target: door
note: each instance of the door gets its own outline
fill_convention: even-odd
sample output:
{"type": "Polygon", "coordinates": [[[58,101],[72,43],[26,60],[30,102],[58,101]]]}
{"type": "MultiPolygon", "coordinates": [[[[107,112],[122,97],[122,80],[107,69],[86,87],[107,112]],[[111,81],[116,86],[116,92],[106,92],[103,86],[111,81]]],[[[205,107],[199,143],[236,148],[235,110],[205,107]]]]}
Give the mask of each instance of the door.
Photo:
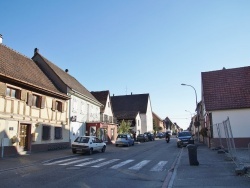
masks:
{"type": "Polygon", "coordinates": [[[20,141],[19,139],[19,146],[20,150],[27,151],[30,149],[30,125],[24,124],[20,124],[20,128],[19,137],[20,141]]]}

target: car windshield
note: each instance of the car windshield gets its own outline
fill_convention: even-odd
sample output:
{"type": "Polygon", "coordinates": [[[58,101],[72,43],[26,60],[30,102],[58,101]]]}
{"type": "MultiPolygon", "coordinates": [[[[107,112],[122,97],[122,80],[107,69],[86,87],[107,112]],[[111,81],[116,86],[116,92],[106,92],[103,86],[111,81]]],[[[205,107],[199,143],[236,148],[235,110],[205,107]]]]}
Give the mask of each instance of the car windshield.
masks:
{"type": "Polygon", "coordinates": [[[189,132],[180,132],[178,135],[178,137],[189,136],[191,136],[191,133],[189,132]]]}
{"type": "Polygon", "coordinates": [[[140,134],[137,136],[144,136],[144,134],[140,134]]]}
{"type": "Polygon", "coordinates": [[[127,138],[127,135],[118,135],[118,138],[127,138]]]}
{"type": "Polygon", "coordinates": [[[89,139],[88,137],[78,137],[75,141],[75,142],[84,143],[88,143],[89,139]]]}

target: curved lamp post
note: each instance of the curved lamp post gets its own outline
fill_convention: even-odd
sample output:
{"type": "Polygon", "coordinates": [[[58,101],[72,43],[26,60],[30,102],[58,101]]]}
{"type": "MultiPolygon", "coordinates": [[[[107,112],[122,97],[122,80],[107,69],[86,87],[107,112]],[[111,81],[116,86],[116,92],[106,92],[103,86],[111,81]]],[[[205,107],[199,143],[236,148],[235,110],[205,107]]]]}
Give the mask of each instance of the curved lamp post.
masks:
{"type": "MultiPolygon", "coordinates": [[[[191,85],[185,84],[183,83],[180,85],[184,86],[188,86],[193,88],[195,92],[196,102],[196,109],[197,109],[197,104],[198,106],[197,99],[197,93],[195,88],[191,85]]],[[[198,143],[200,139],[199,138],[199,125],[198,128],[198,143]]],[[[196,110],[197,112],[197,118],[198,116],[198,111],[196,110]]]]}

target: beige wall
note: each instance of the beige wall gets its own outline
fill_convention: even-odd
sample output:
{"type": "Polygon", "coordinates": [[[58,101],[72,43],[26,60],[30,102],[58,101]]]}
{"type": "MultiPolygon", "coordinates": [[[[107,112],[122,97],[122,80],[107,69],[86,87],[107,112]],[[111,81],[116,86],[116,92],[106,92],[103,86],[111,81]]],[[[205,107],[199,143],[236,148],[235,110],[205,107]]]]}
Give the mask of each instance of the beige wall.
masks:
{"type": "Polygon", "coordinates": [[[11,138],[17,137],[18,138],[20,134],[20,124],[26,124],[30,125],[31,132],[31,136],[35,136],[31,140],[31,145],[41,144],[52,143],[65,142],[69,142],[69,135],[68,112],[68,100],[64,100],[45,95],[38,93],[33,92],[19,87],[15,87],[14,85],[6,84],[1,83],[2,91],[4,90],[2,86],[6,87],[7,86],[23,91],[38,95],[45,99],[43,108],[39,108],[32,106],[27,106],[27,98],[18,99],[9,97],[4,95],[4,92],[0,93],[0,141],[3,137],[7,141],[5,146],[12,146],[19,147],[19,142],[12,143],[11,138]],[[42,128],[43,124],[50,125],[50,139],[46,141],[42,140],[42,128]],[[55,99],[63,103],[63,111],[52,110],[52,103],[55,99]],[[54,139],[54,127],[62,127],[62,139],[54,139]]]}

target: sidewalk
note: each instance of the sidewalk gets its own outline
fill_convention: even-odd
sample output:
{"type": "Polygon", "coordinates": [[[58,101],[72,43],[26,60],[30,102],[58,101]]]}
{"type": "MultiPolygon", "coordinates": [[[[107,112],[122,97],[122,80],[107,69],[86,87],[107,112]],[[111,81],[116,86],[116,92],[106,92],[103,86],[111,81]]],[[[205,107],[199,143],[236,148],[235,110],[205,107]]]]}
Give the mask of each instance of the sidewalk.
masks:
{"type": "MultiPolygon", "coordinates": [[[[202,144],[197,145],[197,158],[199,162],[199,166],[190,166],[189,159],[188,148],[184,147],[181,152],[169,184],[168,183],[168,187],[172,187],[176,188],[181,187],[189,188],[200,187],[204,188],[213,187],[235,187],[239,188],[250,187],[250,182],[249,169],[246,174],[240,176],[235,174],[236,164],[232,161],[226,160],[226,154],[219,154],[217,150],[213,150],[209,149],[206,145],[202,144]]],[[[247,156],[242,156],[249,153],[243,151],[241,157],[246,158],[247,156]]]]}

